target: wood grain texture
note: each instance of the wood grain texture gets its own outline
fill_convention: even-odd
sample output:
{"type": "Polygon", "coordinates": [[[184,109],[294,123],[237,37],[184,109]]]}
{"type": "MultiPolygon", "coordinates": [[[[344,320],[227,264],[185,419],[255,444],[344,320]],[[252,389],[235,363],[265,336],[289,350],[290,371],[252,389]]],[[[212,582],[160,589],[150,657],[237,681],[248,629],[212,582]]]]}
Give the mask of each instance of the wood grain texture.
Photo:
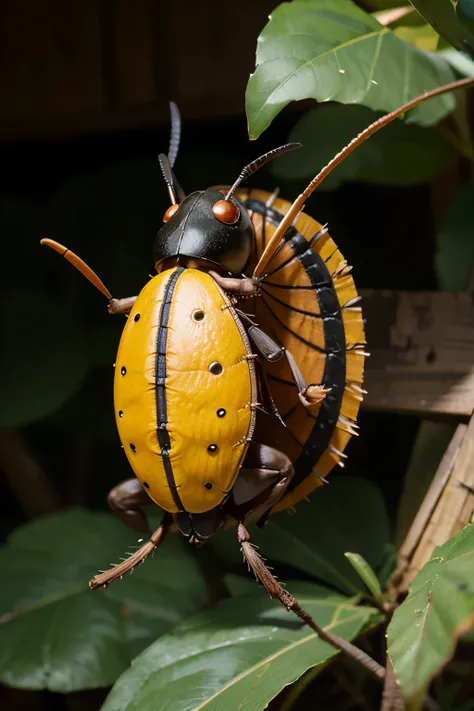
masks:
{"type": "Polygon", "coordinates": [[[462,528],[469,524],[474,512],[474,415],[467,426],[461,424],[457,429],[452,441],[443,458],[431,486],[407,536],[401,548],[398,568],[392,579],[392,584],[398,591],[406,590],[414,578],[427,562],[436,547],[441,545],[458,533],[462,528]]]}
{"type": "Polygon", "coordinates": [[[366,322],[368,350],[372,355],[367,362],[365,385],[368,394],[364,399],[364,406],[368,409],[427,415],[442,415],[468,419],[474,408],[474,300],[471,294],[434,292],[404,292],[361,290],[363,311],[366,322]]]}

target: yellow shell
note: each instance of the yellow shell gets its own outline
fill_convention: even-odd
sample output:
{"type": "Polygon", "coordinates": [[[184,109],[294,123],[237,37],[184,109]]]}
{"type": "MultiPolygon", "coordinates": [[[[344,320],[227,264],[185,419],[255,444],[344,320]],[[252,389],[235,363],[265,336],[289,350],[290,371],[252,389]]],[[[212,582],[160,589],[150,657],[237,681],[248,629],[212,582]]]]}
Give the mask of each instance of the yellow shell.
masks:
{"type": "Polygon", "coordinates": [[[251,405],[256,402],[256,384],[253,360],[248,358],[251,351],[247,337],[227,297],[208,274],[194,269],[174,268],[155,276],[140,293],[130,313],[120,342],[116,360],[114,387],[115,414],[119,436],[132,469],[154,502],[167,512],[176,513],[180,508],[191,513],[206,512],[222,502],[236,480],[254,430],[255,410],[251,405]]]}

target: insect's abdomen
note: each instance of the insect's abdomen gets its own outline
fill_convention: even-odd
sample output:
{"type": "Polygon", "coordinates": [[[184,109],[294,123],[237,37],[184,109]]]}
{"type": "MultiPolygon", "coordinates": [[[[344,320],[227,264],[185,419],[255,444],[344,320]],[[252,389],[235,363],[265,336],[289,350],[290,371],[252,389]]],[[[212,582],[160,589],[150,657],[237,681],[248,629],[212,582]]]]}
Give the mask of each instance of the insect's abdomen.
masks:
{"type": "Polygon", "coordinates": [[[115,403],[117,427],[127,457],[135,473],[155,503],[168,512],[183,510],[193,513],[206,512],[220,503],[234,484],[247,449],[254,425],[254,410],[250,405],[256,401],[254,368],[247,339],[226,297],[209,275],[193,269],[176,268],[160,274],[151,280],[139,295],[124,329],[117,356],[115,375],[115,403]]]}

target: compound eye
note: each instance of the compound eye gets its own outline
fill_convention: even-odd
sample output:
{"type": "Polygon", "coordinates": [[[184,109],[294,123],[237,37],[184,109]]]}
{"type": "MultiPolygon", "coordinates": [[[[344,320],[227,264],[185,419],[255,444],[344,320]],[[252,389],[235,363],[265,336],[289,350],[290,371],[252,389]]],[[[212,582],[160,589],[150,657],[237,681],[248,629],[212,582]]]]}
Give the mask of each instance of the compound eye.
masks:
{"type": "Polygon", "coordinates": [[[218,200],[213,206],[212,211],[214,216],[222,223],[231,225],[236,223],[240,216],[240,210],[234,203],[229,200],[218,200]]]}
{"type": "Polygon", "coordinates": [[[175,215],[179,208],[179,204],[172,204],[166,211],[163,217],[163,222],[167,222],[175,215]]]}

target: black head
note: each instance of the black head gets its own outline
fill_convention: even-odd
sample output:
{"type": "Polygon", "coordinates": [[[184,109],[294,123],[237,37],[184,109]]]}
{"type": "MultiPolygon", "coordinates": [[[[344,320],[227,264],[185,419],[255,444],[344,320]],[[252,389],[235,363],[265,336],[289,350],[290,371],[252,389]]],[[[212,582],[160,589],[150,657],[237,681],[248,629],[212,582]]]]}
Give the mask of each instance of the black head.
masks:
{"type": "Polygon", "coordinates": [[[213,190],[195,192],[187,196],[177,209],[168,220],[159,231],[154,241],[153,254],[155,265],[167,258],[180,256],[204,259],[220,266],[223,270],[236,274],[241,273],[248,259],[254,234],[253,225],[245,208],[235,200],[225,201],[221,192],[213,190]]]}
{"type": "Polygon", "coordinates": [[[193,193],[185,197],[184,193],[178,183],[172,169],[177,154],[180,132],[180,117],[176,106],[171,104],[172,129],[168,156],[160,154],[159,159],[163,175],[168,187],[170,198],[172,203],[164,215],[164,225],[157,234],[153,246],[153,256],[156,268],[163,260],[180,257],[205,260],[219,266],[225,271],[240,275],[249,257],[254,235],[254,229],[246,209],[233,196],[241,182],[267,162],[284,153],[302,145],[296,143],[288,144],[268,152],[245,167],[226,194],[212,189],[193,193]]]}

